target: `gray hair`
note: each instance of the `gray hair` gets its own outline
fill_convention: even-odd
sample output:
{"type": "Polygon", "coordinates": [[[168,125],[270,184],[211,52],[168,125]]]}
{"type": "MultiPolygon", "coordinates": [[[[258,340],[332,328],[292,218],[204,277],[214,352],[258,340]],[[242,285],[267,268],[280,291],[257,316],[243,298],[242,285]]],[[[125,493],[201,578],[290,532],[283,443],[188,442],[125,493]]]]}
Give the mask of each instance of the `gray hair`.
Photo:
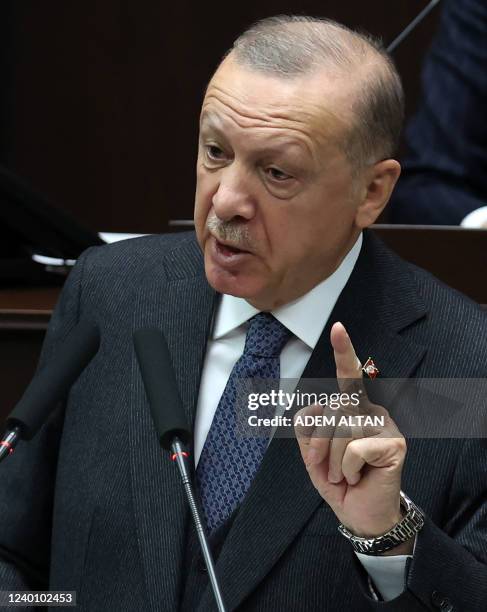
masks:
{"type": "Polygon", "coordinates": [[[258,21],[238,37],[229,52],[238,64],[285,79],[315,72],[324,68],[337,74],[346,75],[348,80],[355,79],[355,94],[351,107],[354,118],[353,124],[343,144],[345,152],[354,168],[392,156],[397,147],[400,136],[404,113],[404,96],[400,78],[392,61],[380,41],[366,34],[354,31],[341,24],[327,19],[304,16],[279,15],[258,21]]]}

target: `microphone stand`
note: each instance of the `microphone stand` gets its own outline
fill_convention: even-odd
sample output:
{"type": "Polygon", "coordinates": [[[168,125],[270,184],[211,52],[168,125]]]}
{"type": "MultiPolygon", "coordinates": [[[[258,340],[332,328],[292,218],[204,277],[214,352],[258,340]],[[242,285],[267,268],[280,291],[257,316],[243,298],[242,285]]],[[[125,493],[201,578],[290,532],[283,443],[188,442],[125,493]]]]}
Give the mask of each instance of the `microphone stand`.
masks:
{"type": "Polygon", "coordinates": [[[196,529],[197,534],[207,569],[211,585],[219,612],[226,612],[226,610],[217,578],[211,553],[207,540],[203,525],[196,502],[191,482],[190,473],[188,462],[189,454],[180,440],[176,435],[171,442],[172,459],[177,464],[182,480],[196,529]]]}
{"type": "Polygon", "coordinates": [[[226,612],[216,574],[210,549],[207,541],[203,523],[200,517],[191,481],[191,472],[188,453],[185,446],[191,438],[191,434],[182,405],[169,351],[165,338],[161,331],[156,328],[144,328],[135,331],[133,337],[135,350],[159,442],[162,447],[171,453],[171,458],[177,464],[182,480],[209,576],[211,585],[219,612],[226,612]],[[161,378],[161,372],[166,374],[161,378]]]}
{"type": "Polygon", "coordinates": [[[17,425],[12,428],[6,430],[0,442],[0,462],[6,457],[14,452],[14,449],[19,439],[21,434],[20,427],[17,425]]]}

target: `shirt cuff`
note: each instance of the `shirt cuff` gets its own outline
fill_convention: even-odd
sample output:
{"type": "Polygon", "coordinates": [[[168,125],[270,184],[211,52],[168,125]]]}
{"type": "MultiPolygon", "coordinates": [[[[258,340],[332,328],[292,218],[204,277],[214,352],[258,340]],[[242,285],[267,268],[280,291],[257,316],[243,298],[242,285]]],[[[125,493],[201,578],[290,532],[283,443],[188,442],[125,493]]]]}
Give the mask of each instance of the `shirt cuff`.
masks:
{"type": "Polygon", "coordinates": [[[465,228],[487,228],[487,206],[483,206],[469,213],[462,221],[460,225],[465,228]]]}
{"type": "Polygon", "coordinates": [[[384,601],[389,601],[397,597],[404,591],[406,584],[406,563],[408,558],[412,558],[412,555],[380,556],[367,555],[359,553],[355,553],[364,568],[372,580],[384,601]]]}

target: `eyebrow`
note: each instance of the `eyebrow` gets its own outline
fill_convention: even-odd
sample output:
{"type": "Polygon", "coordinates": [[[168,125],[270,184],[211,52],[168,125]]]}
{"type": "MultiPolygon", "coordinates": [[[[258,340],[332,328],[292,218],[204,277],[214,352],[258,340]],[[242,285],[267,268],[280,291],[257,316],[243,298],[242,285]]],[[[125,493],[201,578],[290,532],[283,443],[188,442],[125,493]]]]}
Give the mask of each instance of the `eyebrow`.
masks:
{"type": "Polygon", "coordinates": [[[207,111],[204,111],[201,116],[200,125],[200,129],[209,129],[207,128],[213,129],[219,132],[223,133],[217,124],[218,122],[217,115],[214,114],[207,111]]]}
{"type": "MultiPolygon", "coordinates": [[[[280,143],[275,145],[271,144],[265,146],[261,149],[261,153],[267,154],[270,153],[282,153],[285,147],[295,147],[308,156],[311,157],[308,147],[295,138],[289,137],[284,137],[280,143]]],[[[218,119],[216,115],[207,111],[204,111],[201,117],[200,126],[200,132],[202,133],[208,130],[212,130],[222,137],[227,141],[227,137],[224,131],[217,125],[218,119]]]]}

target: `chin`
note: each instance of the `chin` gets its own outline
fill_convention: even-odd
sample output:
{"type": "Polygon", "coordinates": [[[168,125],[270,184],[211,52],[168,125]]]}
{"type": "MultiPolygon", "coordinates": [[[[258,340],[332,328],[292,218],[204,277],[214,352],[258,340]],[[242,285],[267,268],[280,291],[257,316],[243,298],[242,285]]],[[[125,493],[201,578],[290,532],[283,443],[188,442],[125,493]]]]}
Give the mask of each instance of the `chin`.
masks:
{"type": "Polygon", "coordinates": [[[259,296],[262,292],[262,283],[253,278],[249,278],[247,275],[236,272],[229,272],[221,269],[211,264],[205,264],[205,271],[208,282],[213,289],[217,292],[243,298],[249,301],[259,296]]]}

